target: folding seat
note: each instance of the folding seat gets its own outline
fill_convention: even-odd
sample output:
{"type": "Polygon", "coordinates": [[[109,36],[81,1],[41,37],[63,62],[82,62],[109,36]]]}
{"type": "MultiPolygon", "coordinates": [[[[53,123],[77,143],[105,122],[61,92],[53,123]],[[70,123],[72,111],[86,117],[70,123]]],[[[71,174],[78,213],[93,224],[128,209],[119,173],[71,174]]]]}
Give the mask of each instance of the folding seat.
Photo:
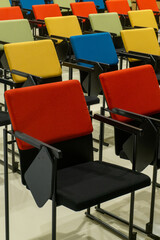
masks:
{"type": "Polygon", "coordinates": [[[128,0],[113,0],[115,1],[107,0],[109,1],[105,1],[108,12],[117,12],[119,14],[121,22],[123,26],[127,26],[131,24],[130,23],[128,17],[128,11],[130,11],[131,10],[129,5],[127,1],[128,0]]]}
{"type": "Polygon", "coordinates": [[[90,23],[88,19],[89,14],[93,14],[98,12],[97,11],[96,6],[94,2],[77,2],[75,3],[71,3],[70,6],[71,4],[72,13],[78,17],[78,18],[81,22],[82,29],[83,31],[85,30],[89,30],[90,28],[90,23]]]}
{"type": "Polygon", "coordinates": [[[139,10],[151,9],[154,13],[156,17],[157,23],[159,23],[159,10],[156,0],[144,0],[146,1],[140,0],[136,0],[138,7],[139,10]]]}
{"type": "Polygon", "coordinates": [[[95,71],[91,72],[91,76],[84,72],[81,72],[81,83],[83,87],[84,91],[89,92],[91,96],[92,95],[97,95],[102,93],[102,91],[100,83],[98,78],[99,74],[106,71],[110,71],[117,70],[118,68],[118,59],[116,51],[110,34],[108,33],[97,33],[93,34],[89,34],[77,36],[74,36],[70,37],[70,40],[75,58],[77,61],[79,65],[85,66],[90,68],[95,67],[95,71]]]}
{"type": "Polygon", "coordinates": [[[123,44],[120,33],[123,28],[118,15],[117,13],[100,13],[96,14],[89,14],[89,18],[91,25],[92,30],[95,32],[108,32],[111,34],[114,44],[115,48],[123,48],[123,44]]]}
{"type": "Polygon", "coordinates": [[[22,19],[24,18],[21,10],[19,6],[16,6],[12,7],[4,7],[0,8],[0,20],[11,20],[18,19],[22,19]]]}
{"type": "MultiPolygon", "coordinates": [[[[152,192],[150,208],[150,218],[145,229],[136,226],[134,227],[145,233],[152,239],[160,239],[153,232],[154,207],[155,203],[155,191],[157,174],[157,170],[160,166],[159,153],[159,145],[160,103],[160,91],[156,76],[153,68],[150,64],[136,67],[102,74],[99,76],[108,107],[108,109],[101,109],[101,113],[104,114],[105,110],[110,112],[112,119],[134,125],[137,127],[143,126],[145,129],[143,137],[136,142],[140,147],[138,148],[137,155],[137,159],[143,159],[139,165],[135,166],[136,169],[143,170],[146,164],[153,164],[152,192]],[[156,138],[154,138],[154,132],[156,132],[156,138]]],[[[133,149],[131,145],[133,142],[134,137],[130,134],[115,128],[114,134],[115,138],[115,144],[116,154],[122,158],[133,161],[133,149]]],[[[98,207],[97,210],[107,214],[107,212],[98,207]]],[[[101,125],[101,139],[103,139],[103,129],[101,125]]]]}
{"type": "Polygon", "coordinates": [[[136,28],[141,27],[150,27],[154,28],[154,29],[156,32],[158,36],[158,26],[154,15],[152,10],[150,9],[146,10],[143,10],[129,11],[128,14],[130,22],[132,27],[136,28]]]}
{"type": "Polygon", "coordinates": [[[78,20],[77,17],[72,15],[73,16],[69,16],[55,17],[45,18],[45,23],[47,30],[48,33],[51,38],[57,40],[57,43],[55,43],[56,48],[58,56],[61,61],[66,59],[66,58],[70,57],[71,53],[71,49],[70,45],[69,40],[70,37],[76,35],[82,35],[82,31],[78,20]]]}
{"type": "Polygon", "coordinates": [[[152,64],[155,70],[157,77],[158,81],[160,80],[159,69],[159,63],[160,49],[156,34],[153,28],[143,28],[139,29],[127,30],[122,30],[121,33],[122,38],[123,42],[126,52],[132,53],[135,54],[135,57],[129,58],[130,66],[136,66],[148,63],[152,64]]]}
{"type": "MultiPolygon", "coordinates": [[[[19,149],[20,154],[22,182],[31,192],[35,201],[40,208],[50,199],[52,202],[52,240],[56,240],[56,207],[62,205],[74,211],[80,211],[87,208],[86,216],[91,217],[90,208],[95,205],[131,192],[131,212],[130,217],[131,221],[129,233],[129,239],[133,239],[132,223],[134,195],[134,191],[150,185],[150,181],[149,177],[132,169],[121,167],[117,165],[106,162],[93,161],[92,134],[92,125],[90,117],[79,81],[73,80],[18,89],[15,89],[5,92],[5,96],[9,113],[19,149]]],[[[116,122],[118,127],[132,132],[136,138],[142,134],[143,130],[140,128],[125,126],[116,122]]],[[[114,125],[115,121],[109,118],[103,118],[104,117],[96,114],[95,118],[101,117],[105,122],[114,125]]],[[[5,172],[5,178],[7,178],[7,172],[5,172]]]]}

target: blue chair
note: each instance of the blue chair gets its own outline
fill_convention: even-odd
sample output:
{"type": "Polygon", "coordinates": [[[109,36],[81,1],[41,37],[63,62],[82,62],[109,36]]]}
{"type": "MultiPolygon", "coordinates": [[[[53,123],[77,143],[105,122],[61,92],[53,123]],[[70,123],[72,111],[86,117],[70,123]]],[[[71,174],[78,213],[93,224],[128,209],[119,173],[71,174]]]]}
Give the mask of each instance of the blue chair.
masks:
{"type": "Polygon", "coordinates": [[[97,8],[97,11],[100,12],[104,12],[105,10],[105,5],[103,0],[77,0],[77,2],[82,2],[80,1],[84,2],[93,1],[95,4],[97,8]]]}
{"type": "MultiPolygon", "coordinates": [[[[32,5],[46,4],[45,3],[47,2],[44,0],[20,0],[20,4],[22,9],[25,9],[32,10],[32,5]]],[[[52,3],[53,3],[53,1],[49,2],[52,3]]]]}
{"type": "Polygon", "coordinates": [[[87,73],[81,72],[81,83],[83,87],[83,88],[86,92],[90,91],[90,95],[97,95],[101,93],[101,86],[98,77],[100,73],[108,71],[117,70],[118,68],[118,59],[116,51],[110,34],[108,33],[94,33],[96,34],[91,34],[75,36],[70,37],[70,40],[72,47],[76,60],[78,60],[78,64],[88,67],[92,67],[94,65],[95,69],[96,70],[91,73],[91,84],[88,83],[89,79],[88,80],[89,77],[87,73]],[[80,62],[79,59],[83,59],[80,62]]]}

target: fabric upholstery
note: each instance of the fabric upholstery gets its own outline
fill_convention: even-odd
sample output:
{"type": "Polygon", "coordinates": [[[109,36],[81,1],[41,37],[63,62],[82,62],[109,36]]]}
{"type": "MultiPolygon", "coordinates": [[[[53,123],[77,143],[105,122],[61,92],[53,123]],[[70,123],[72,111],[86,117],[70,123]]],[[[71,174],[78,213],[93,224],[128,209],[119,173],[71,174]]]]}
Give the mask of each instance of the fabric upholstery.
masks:
{"type": "MultiPolygon", "coordinates": [[[[29,87],[19,89],[15,89],[5,92],[5,96],[10,117],[13,127],[14,131],[21,131],[49,144],[66,140],[86,135],[92,133],[92,125],[90,117],[86,103],[80,83],[76,80],[71,80],[58,83],[45,84],[29,87]]],[[[19,140],[17,140],[18,145],[21,150],[25,150],[31,148],[31,146],[19,140]]]]}
{"type": "Polygon", "coordinates": [[[153,27],[153,28],[158,30],[158,26],[154,15],[152,10],[150,9],[146,10],[143,10],[129,11],[128,14],[130,21],[132,27],[138,26],[139,27],[153,27]]]}
{"type": "Polygon", "coordinates": [[[75,3],[71,3],[71,5],[70,3],[72,11],[74,15],[79,16],[86,17],[90,16],[88,15],[92,13],[97,13],[96,7],[94,2],[79,2],[75,3]]]}
{"type": "MultiPolygon", "coordinates": [[[[160,49],[159,44],[157,39],[156,34],[153,28],[140,28],[142,29],[127,30],[123,30],[121,31],[121,35],[123,42],[125,48],[127,52],[129,51],[133,51],[145,53],[156,55],[160,55],[160,49]]],[[[132,61],[134,60],[129,59],[132,61]]]]}
{"type": "Polygon", "coordinates": [[[120,36],[120,31],[122,30],[122,26],[118,15],[117,13],[100,13],[96,14],[89,14],[89,18],[91,25],[93,31],[97,30],[102,31],[109,32],[117,34],[117,36],[120,36]]]}
{"type": "MultiPolygon", "coordinates": [[[[104,10],[105,8],[104,1],[102,0],[95,0],[92,2],[94,2],[98,10],[104,10]]],[[[88,0],[83,0],[83,2],[88,2],[88,0]]],[[[91,1],[92,0],[90,0],[90,1],[91,1]]],[[[77,2],[78,2],[78,1],[77,0],[77,2]]]]}
{"type": "Polygon", "coordinates": [[[9,0],[1,0],[0,3],[0,7],[11,7],[11,4],[9,0]]]}
{"type": "Polygon", "coordinates": [[[20,0],[21,7],[25,9],[29,9],[32,10],[32,5],[36,5],[45,4],[45,1],[43,0],[33,0],[35,1],[31,0],[20,0]]]}
{"type": "Polygon", "coordinates": [[[0,20],[9,20],[18,19],[22,19],[24,18],[20,8],[19,6],[16,6],[12,7],[8,7],[0,8],[0,20]]]}
{"type": "Polygon", "coordinates": [[[98,33],[96,34],[88,34],[80,36],[72,36],[70,39],[72,46],[76,59],[82,59],[94,61],[107,64],[117,64],[118,62],[118,60],[114,45],[113,44],[112,39],[109,33],[98,33]]]}
{"type": "Polygon", "coordinates": [[[58,5],[59,4],[45,4],[41,5],[33,5],[32,7],[35,18],[35,19],[39,19],[44,20],[44,18],[49,17],[63,16],[62,15],[60,9],[58,5]]]}
{"type": "Polygon", "coordinates": [[[119,14],[123,14],[128,15],[128,11],[129,11],[131,10],[127,1],[122,1],[117,0],[113,1],[105,1],[107,8],[108,11],[111,12],[117,12],[119,14]]]}
{"type": "Polygon", "coordinates": [[[114,198],[128,193],[146,186],[150,184],[149,176],[142,175],[131,170],[122,167],[107,163],[95,161],[96,162],[90,162],[68,168],[63,169],[58,171],[57,180],[57,195],[58,203],[76,211],[82,210],[95,205],[114,198]]]}
{"type": "Polygon", "coordinates": [[[142,0],[136,0],[139,10],[149,9],[153,9],[151,10],[159,12],[159,9],[157,5],[156,0],[144,0],[146,1],[142,0]]]}
{"type": "MultiPolygon", "coordinates": [[[[154,70],[151,65],[145,65],[141,66],[112,72],[102,74],[99,76],[103,90],[109,109],[118,108],[130,111],[141,114],[151,115],[160,112],[160,91],[159,86],[154,70]]],[[[128,121],[128,118],[117,115],[112,114],[112,118],[122,121],[128,121]]]]}
{"type": "MultiPolygon", "coordinates": [[[[74,0],[64,0],[66,1],[62,0],[54,0],[54,3],[60,5],[58,6],[69,8],[70,11],[71,10],[70,3],[74,3],[76,1],[74,0]]],[[[65,12],[69,10],[64,9],[60,10],[63,12],[65,12]]]]}
{"type": "MultiPolygon", "coordinates": [[[[10,43],[21,42],[32,41],[34,40],[30,26],[30,25],[27,19],[19,19],[17,20],[8,20],[0,21],[0,25],[1,41],[12,42],[10,43]]],[[[2,50],[3,49],[3,45],[0,45],[0,49],[2,50]]]]}
{"type": "MultiPolygon", "coordinates": [[[[10,70],[15,69],[24,72],[39,76],[43,78],[56,77],[61,75],[61,68],[57,55],[53,42],[50,40],[43,40],[39,41],[35,41],[19,43],[7,44],[4,46],[4,50],[7,58],[10,70]]],[[[26,80],[22,77],[15,75],[13,75],[13,80],[17,83],[25,81],[26,80]]]]}

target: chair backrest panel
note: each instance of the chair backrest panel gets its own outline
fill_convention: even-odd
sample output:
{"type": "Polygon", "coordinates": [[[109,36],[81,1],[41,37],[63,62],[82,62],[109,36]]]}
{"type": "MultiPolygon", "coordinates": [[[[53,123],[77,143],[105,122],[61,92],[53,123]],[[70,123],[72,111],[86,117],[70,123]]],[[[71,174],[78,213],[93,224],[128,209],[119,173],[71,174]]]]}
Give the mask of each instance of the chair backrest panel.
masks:
{"type": "Polygon", "coordinates": [[[41,5],[33,5],[32,7],[35,18],[35,19],[39,19],[44,20],[44,18],[49,17],[63,16],[62,15],[60,9],[58,5],[59,4],[45,4],[41,5]]]}
{"type": "MultiPolygon", "coordinates": [[[[69,8],[69,10],[71,10],[70,3],[75,3],[75,0],[64,0],[66,1],[62,0],[54,0],[54,3],[59,5],[60,7],[64,7],[69,8]]],[[[60,10],[63,12],[69,11],[65,9],[60,10]]]]}
{"type": "Polygon", "coordinates": [[[49,35],[56,35],[69,38],[69,37],[77,35],[82,35],[82,31],[79,24],[78,20],[76,16],[61,16],[63,17],[59,17],[45,18],[45,22],[47,29],[49,35]]]}
{"type": "MultiPolygon", "coordinates": [[[[43,40],[39,41],[35,41],[19,43],[5,44],[4,49],[8,62],[10,70],[14,69],[31,74],[44,78],[57,77],[61,75],[62,71],[53,42],[50,40],[43,40]]],[[[26,80],[22,77],[15,75],[13,75],[13,79],[16,83],[23,82],[26,80]]]]}
{"type": "Polygon", "coordinates": [[[148,9],[150,10],[143,10],[129,11],[128,14],[132,27],[138,26],[139,27],[152,27],[158,30],[158,26],[154,15],[152,10],[148,9]]]}
{"type": "Polygon", "coordinates": [[[1,0],[0,3],[0,8],[3,7],[11,7],[11,4],[9,0],[1,0]]]}
{"type": "Polygon", "coordinates": [[[122,30],[122,26],[118,15],[117,13],[99,13],[97,14],[89,14],[89,18],[93,31],[97,30],[102,31],[114,33],[120,36],[120,31],[122,30]]]}
{"type": "MultiPolygon", "coordinates": [[[[30,135],[46,143],[51,144],[87,135],[91,133],[93,129],[90,117],[83,93],[80,83],[76,80],[71,80],[58,83],[54,83],[35,86],[17,89],[10,90],[5,92],[5,96],[10,117],[14,131],[20,131],[30,135]]],[[[20,140],[17,140],[18,145],[21,150],[25,150],[33,147],[29,145],[20,140]]]]}
{"type": "Polygon", "coordinates": [[[14,6],[16,7],[8,7],[0,8],[0,20],[9,20],[18,19],[22,19],[24,18],[21,10],[19,6],[14,6]]]}
{"type": "Polygon", "coordinates": [[[88,14],[97,13],[96,7],[94,2],[78,2],[76,3],[72,3],[70,4],[71,6],[72,11],[74,15],[78,16],[87,17],[90,15],[88,14]]]}
{"type": "MultiPolygon", "coordinates": [[[[130,111],[141,114],[151,115],[160,112],[160,91],[159,86],[153,67],[150,65],[144,65],[142,66],[120,70],[102,74],[99,76],[104,94],[108,105],[109,109],[118,108],[130,111]]],[[[112,117],[117,120],[124,121],[128,121],[129,119],[125,117],[118,115],[112,114],[112,117]]]]}
{"type": "Polygon", "coordinates": [[[83,59],[87,60],[94,61],[106,64],[117,64],[118,62],[118,60],[114,45],[111,37],[109,33],[99,33],[95,34],[90,34],[79,36],[74,36],[70,38],[70,39],[72,46],[76,59],[83,59]]]}
{"type": "Polygon", "coordinates": [[[139,10],[150,9],[154,11],[160,12],[159,11],[159,9],[157,5],[156,0],[144,0],[146,1],[142,0],[136,0],[139,10]]]}
{"type": "Polygon", "coordinates": [[[45,4],[45,1],[43,0],[20,0],[21,7],[25,9],[29,9],[32,10],[32,5],[36,5],[45,4]]]}
{"type": "Polygon", "coordinates": [[[127,52],[129,51],[133,51],[145,53],[156,55],[160,55],[160,50],[156,34],[153,28],[140,28],[142,29],[126,30],[122,30],[121,33],[122,38],[124,45],[125,48],[127,52]]]}
{"type": "Polygon", "coordinates": [[[106,2],[107,10],[110,12],[117,12],[119,14],[123,14],[128,15],[128,11],[129,11],[131,10],[127,1],[121,0],[123,1],[116,0],[114,1],[106,1],[105,4],[106,2]]]}
{"type": "Polygon", "coordinates": [[[83,0],[83,2],[90,2],[88,1],[94,2],[96,7],[97,7],[98,10],[104,10],[105,8],[104,1],[102,0],[83,0]]]}
{"type": "MultiPolygon", "coordinates": [[[[12,42],[10,43],[21,42],[32,41],[34,40],[30,26],[30,25],[27,19],[21,19],[19,20],[8,20],[0,21],[0,34],[1,32],[0,39],[1,41],[12,42]]],[[[0,49],[3,49],[2,45],[0,45],[0,49]]]]}

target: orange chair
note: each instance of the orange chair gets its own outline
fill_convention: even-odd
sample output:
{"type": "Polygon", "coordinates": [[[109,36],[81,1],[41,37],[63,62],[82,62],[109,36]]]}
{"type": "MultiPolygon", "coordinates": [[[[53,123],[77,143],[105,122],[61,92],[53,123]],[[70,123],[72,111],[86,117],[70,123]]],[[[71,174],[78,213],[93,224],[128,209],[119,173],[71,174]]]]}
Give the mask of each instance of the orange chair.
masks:
{"type": "Polygon", "coordinates": [[[130,11],[131,10],[127,0],[113,0],[115,1],[108,0],[110,1],[105,1],[108,12],[117,12],[119,15],[123,26],[130,25],[130,24],[128,16],[128,11],[130,11]]]}
{"type": "Polygon", "coordinates": [[[71,5],[72,13],[78,17],[81,21],[82,25],[80,26],[82,26],[82,30],[87,30],[91,28],[89,20],[88,21],[89,14],[92,14],[97,13],[97,10],[94,2],[78,2],[74,3],[69,4],[71,5]]]}
{"type": "Polygon", "coordinates": [[[16,6],[12,7],[8,7],[0,8],[0,20],[9,20],[18,19],[22,19],[24,18],[21,10],[19,6],[16,6]]]}

